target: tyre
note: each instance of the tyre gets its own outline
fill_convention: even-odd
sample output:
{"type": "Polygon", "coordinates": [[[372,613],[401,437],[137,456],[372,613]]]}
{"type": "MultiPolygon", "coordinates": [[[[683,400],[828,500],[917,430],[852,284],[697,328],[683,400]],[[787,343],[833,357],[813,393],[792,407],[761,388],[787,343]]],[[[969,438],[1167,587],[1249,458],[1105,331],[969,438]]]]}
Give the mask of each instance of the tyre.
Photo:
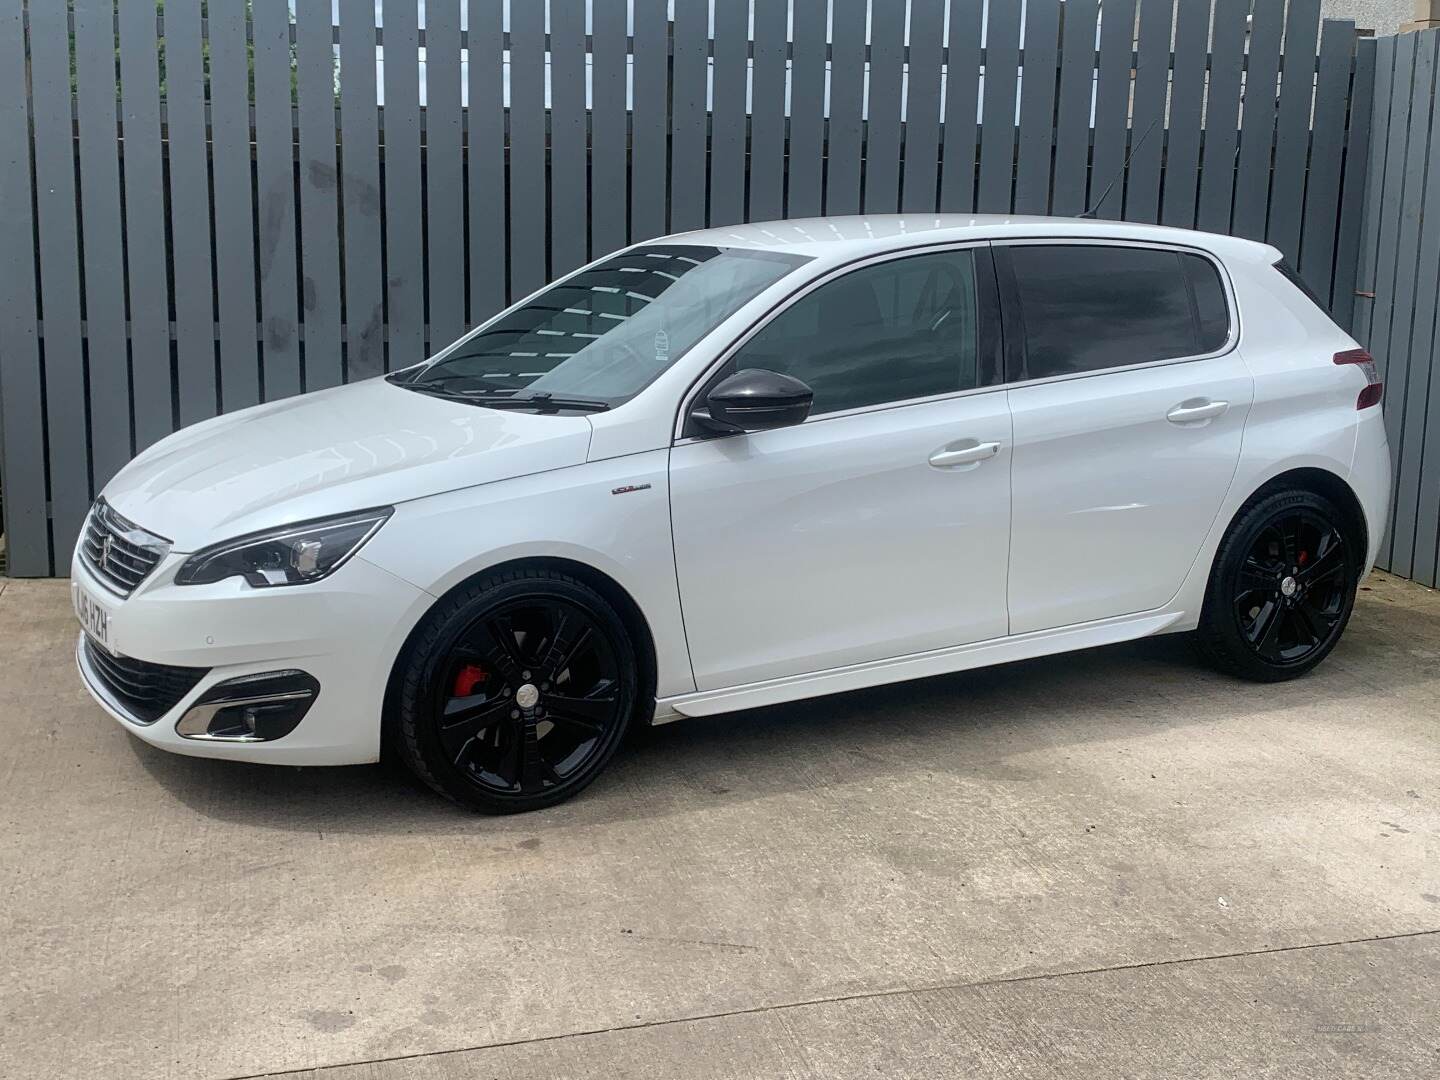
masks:
{"type": "Polygon", "coordinates": [[[442,600],[420,625],[400,663],[393,721],[398,754],[421,780],[451,800],[486,813],[513,813],[554,805],[580,792],[605,767],[620,743],[636,707],[639,679],[636,655],[619,615],[594,589],[564,573],[518,569],[481,578],[442,600]]]}
{"type": "Polygon", "coordinates": [[[1202,654],[1218,669],[1250,680],[1271,682],[1294,678],[1312,669],[1334,648],[1351,614],[1364,559],[1363,542],[1348,519],[1329,499],[1308,491],[1291,489],[1259,494],[1241,510],[1220,545],[1210,577],[1195,640],[1202,654]]]}

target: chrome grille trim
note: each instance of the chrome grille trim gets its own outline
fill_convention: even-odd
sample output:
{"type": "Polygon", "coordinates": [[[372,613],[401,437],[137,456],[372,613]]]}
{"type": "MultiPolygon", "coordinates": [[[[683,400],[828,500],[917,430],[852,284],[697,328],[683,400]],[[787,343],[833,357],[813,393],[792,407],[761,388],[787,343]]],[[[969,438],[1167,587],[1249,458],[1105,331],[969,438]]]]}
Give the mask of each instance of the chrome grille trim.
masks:
{"type": "Polygon", "coordinates": [[[128,596],[155,568],[170,550],[171,541],[147,531],[115,512],[103,499],[98,499],[86,521],[81,546],[81,556],[85,564],[108,589],[122,596],[128,596]]]}

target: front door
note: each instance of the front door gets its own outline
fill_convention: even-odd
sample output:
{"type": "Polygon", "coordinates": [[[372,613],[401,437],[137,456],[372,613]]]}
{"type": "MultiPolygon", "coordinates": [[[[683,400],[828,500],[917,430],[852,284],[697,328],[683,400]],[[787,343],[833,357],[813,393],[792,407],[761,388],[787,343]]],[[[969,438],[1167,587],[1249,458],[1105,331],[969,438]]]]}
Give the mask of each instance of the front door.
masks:
{"type": "Polygon", "coordinates": [[[981,247],[980,271],[972,248],[893,258],[846,272],[805,294],[750,337],[720,374],[753,367],[783,371],[808,383],[816,393],[810,420],[795,427],[718,438],[681,440],[671,451],[670,479],[676,563],[688,642],[698,689],[710,690],[891,658],[1005,635],[1011,425],[1005,390],[988,388],[992,335],[988,249],[981,247]]]}

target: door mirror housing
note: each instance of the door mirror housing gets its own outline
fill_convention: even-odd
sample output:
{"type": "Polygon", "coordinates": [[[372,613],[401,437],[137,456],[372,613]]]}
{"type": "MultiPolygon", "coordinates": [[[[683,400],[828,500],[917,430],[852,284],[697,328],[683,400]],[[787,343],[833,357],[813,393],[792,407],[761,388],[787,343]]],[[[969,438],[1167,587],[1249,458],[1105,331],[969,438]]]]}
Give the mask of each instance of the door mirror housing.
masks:
{"type": "Polygon", "coordinates": [[[800,424],[808,417],[813,400],[813,390],[802,381],[788,375],[758,368],[741,370],[727,377],[711,389],[705,400],[705,406],[692,412],[692,418],[699,427],[714,434],[731,434],[744,431],[761,431],[800,424]]]}

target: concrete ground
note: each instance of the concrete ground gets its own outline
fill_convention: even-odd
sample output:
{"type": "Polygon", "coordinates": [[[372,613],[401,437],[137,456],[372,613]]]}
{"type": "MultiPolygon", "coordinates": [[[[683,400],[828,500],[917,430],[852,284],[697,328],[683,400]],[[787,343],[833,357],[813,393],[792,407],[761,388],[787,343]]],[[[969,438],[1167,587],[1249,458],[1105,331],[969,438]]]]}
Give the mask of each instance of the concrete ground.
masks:
{"type": "Polygon", "coordinates": [[[87,699],[70,665],[74,631],[64,582],[0,583],[0,1076],[239,1078],[301,1069],[315,1080],[604,1077],[1437,1076],[1440,1057],[1440,595],[1376,574],[1337,653],[1311,677],[1271,688],[1238,683],[1196,666],[1181,639],[1163,639],[662,728],[633,745],[580,800],[539,815],[473,818],[380,768],[302,770],[229,765],[167,756],[132,739],[87,699]]]}

